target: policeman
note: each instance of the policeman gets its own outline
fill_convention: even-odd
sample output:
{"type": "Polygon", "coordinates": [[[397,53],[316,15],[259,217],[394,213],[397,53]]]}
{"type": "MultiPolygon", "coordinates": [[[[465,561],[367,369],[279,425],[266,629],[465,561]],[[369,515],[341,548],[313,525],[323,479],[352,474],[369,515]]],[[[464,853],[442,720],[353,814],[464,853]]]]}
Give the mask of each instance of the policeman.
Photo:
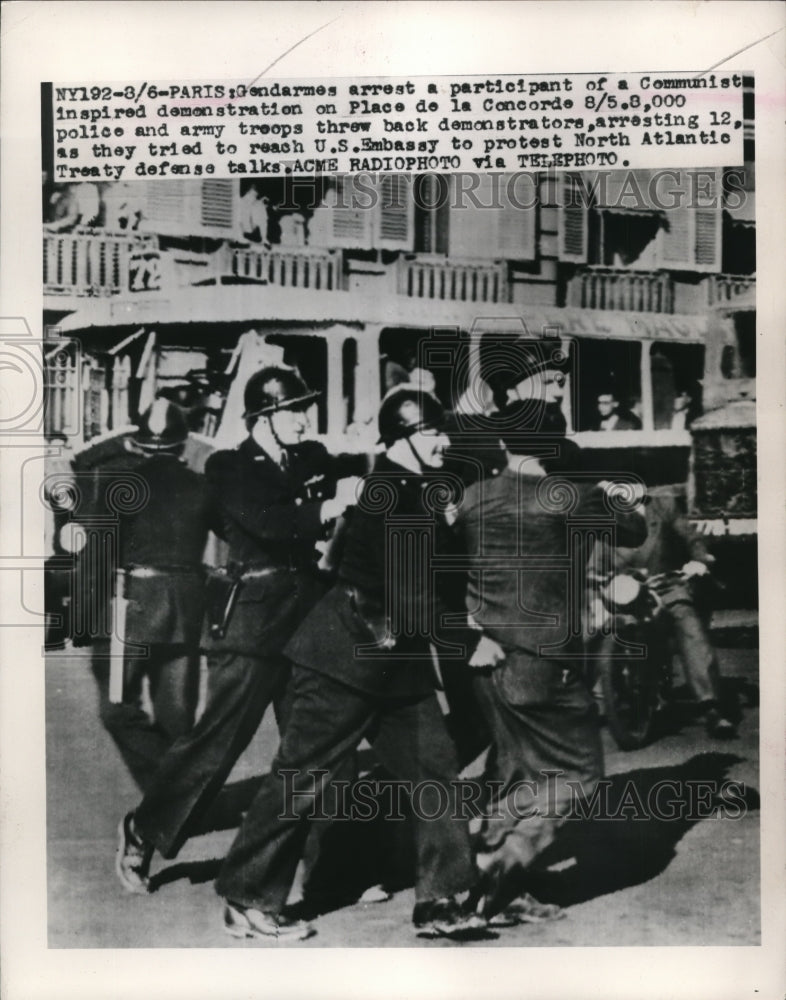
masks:
{"type": "Polygon", "coordinates": [[[441,550],[439,535],[448,528],[444,517],[429,507],[430,473],[441,468],[449,441],[441,429],[443,410],[434,398],[412,387],[401,387],[387,395],[379,412],[379,430],[387,452],[379,458],[347,527],[338,583],[314,608],[285,649],[293,664],[291,713],[271,772],[266,775],[224,863],[215,888],[225,901],[225,931],[236,937],[304,939],[314,932],[312,926],[283,913],[309,826],[307,820],[334,816],[338,775],[364,736],[369,739],[386,770],[423,791],[416,814],[416,904],[412,919],[419,934],[455,937],[479,931],[484,922],[465,911],[455,898],[474,881],[466,822],[458,818],[455,797],[456,757],[436,699],[429,645],[433,594],[426,534],[434,527],[433,548],[441,550]]]}
{"type": "Polygon", "coordinates": [[[226,540],[239,583],[236,603],[223,635],[211,642],[208,651],[208,696],[205,712],[192,732],[173,746],[162,762],[140,805],[121,822],[116,870],[122,885],[130,892],[147,893],[149,865],[155,847],[166,858],[174,857],[225,782],[230,771],[254,735],[271,701],[281,727],[285,691],[291,669],[281,649],[325,589],[316,571],[315,544],[326,536],[328,527],[353,500],[357,480],[349,476],[336,483],[336,462],[321,444],[303,439],[309,427],[307,411],[317,398],[294,371],[269,366],[252,375],[245,388],[244,401],[248,438],[236,448],[211,455],[205,470],[219,514],[218,533],[226,540]]]}
{"type": "Polygon", "coordinates": [[[203,476],[187,468],[180,458],[188,432],[182,410],[165,400],[158,400],[142,415],[125,462],[115,461],[111,474],[96,478],[93,498],[79,513],[96,515],[116,524],[120,571],[116,583],[113,652],[110,668],[119,679],[120,698],[112,701],[106,682],[106,663],[93,662],[99,682],[102,719],[139,786],[146,787],[168,747],[193,726],[199,686],[199,644],[203,614],[203,585],[201,559],[211,521],[209,489],[203,476]],[[150,718],[142,706],[143,680],[147,677],[154,718],[150,718]]]}

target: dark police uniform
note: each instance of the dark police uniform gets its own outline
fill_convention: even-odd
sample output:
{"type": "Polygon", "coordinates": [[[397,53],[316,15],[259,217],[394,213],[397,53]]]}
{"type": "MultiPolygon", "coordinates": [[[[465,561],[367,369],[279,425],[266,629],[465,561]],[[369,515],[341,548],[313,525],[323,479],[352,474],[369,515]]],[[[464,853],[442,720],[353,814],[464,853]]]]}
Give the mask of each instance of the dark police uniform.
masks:
{"type": "Polygon", "coordinates": [[[205,712],[192,731],[166,754],[134,815],[135,828],[145,840],[154,844],[165,858],[174,856],[228,777],[232,767],[251,740],[272,701],[281,725],[285,691],[290,671],[281,649],[324,590],[315,568],[315,543],[326,534],[319,515],[322,501],[334,495],[337,464],[320,443],[306,441],[287,450],[288,467],[278,466],[250,436],[235,450],[215,452],[206,463],[205,473],[219,512],[218,532],[229,545],[229,559],[242,569],[242,588],[225,637],[208,645],[208,696],[205,712]]]}
{"type": "Polygon", "coordinates": [[[123,571],[118,585],[123,587],[127,608],[123,639],[125,643],[123,696],[120,704],[108,701],[106,644],[99,644],[93,664],[99,683],[102,721],[114,739],[136,782],[144,789],[170,745],[193,726],[199,688],[199,644],[203,614],[203,583],[201,560],[211,521],[210,497],[204,477],[191,470],[175,455],[163,453],[147,457],[129,455],[125,467],[118,456],[110,473],[94,478],[94,495],[79,513],[116,516],[119,564],[123,571]],[[151,720],[142,707],[142,682],[147,676],[154,716],[151,720]]]}
{"type": "Polygon", "coordinates": [[[364,736],[370,740],[381,763],[397,778],[431,785],[420,804],[422,812],[435,818],[416,821],[416,897],[419,902],[447,897],[470,887],[473,875],[466,822],[456,818],[454,781],[459,767],[434,692],[434,676],[430,657],[428,628],[399,639],[381,655],[361,655],[356,648],[386,636],[386,582],[396,583],[393,619],[410,620],[432,602],[427,558],[419,567],[402,552],[400,558],[391,557],[389,526],[419,524],[426,533],[433,524],[437,552],[446,524],[429,510],[425,498],[428,478],[412,474],[382,456],[364,485],[364,495],[349,520],[338,584],[316,605],[284,650],[293,661],[291,711],[271,773],[266,776],[223,865],[215,889],[228,900],[274,914],[282,912],[310,826],[305,821],[315,803],[315,772],[326,772],[316,796],[330,818],[334,783],[364,736]],[[394,580],[387,575],[393,564],[401,574],[394,580]],[[374,508],[379,497],[385,509],[374,508]]]}

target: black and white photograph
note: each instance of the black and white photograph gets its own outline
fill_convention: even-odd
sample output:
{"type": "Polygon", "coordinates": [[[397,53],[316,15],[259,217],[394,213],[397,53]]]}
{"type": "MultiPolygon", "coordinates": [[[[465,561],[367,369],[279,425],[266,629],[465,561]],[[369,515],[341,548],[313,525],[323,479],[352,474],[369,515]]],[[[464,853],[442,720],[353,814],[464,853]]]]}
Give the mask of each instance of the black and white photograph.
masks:
{"type": "MultiPolygon", "coordinates": [[[[503,964],[515,994],[515,962],[582,963],[588,949],[648,949],[662,976],[677,949],[701,949],[686,980],[735,999],[775,980],[744,975],[734,958],[773,944],[767,889],[781,817],[782,618],[782,526],[767,518],[782,507],[774,443],[782,438],[782,396],[773,398],[773,307],[771,209],[761,200],[774,160],[759,131],[783,93],[732,49],[689,66],[638,47],[634,71],[599,54],[597,63],[493,66],[370,70],[364,60],[309,72],[308,48],[327,44],[345,16],[367,26],[397,5],[289,4],[304,30],[260,58],[256,79],[232,67],[136,73],[37,61],[38,151],[23,185],[38,214],[18,238],[40,247],[31,312],[4,308],[6,368],[38,382],[36,422],[1,400],[20,501],[5,567],[21,610],[2,615],[15,639],[27,634],[40,718],[28,717],[39,748],[41,948],[64,955],[178,954],[184,968],[206,948],[225,961],[273,962],[288,996],[300,964],[328,953],[503,964]]],[[[542,4],[399,5],[434,30],[464,7],[521,26],[542,4]]],[[[630,963],[616,989],[585,994],[646,996],[630,963]]],[[[195,980],[149,996],[213,996],[195,980]]],[[[634,4],[592,4],[612,11],[636,23],[634,4]]],[[[50,984],[9,996],[66,996],[50,984]]],[[[102,996],[139,995],[131,979],[102,996]]],[[[184,4],[186,11],[221,16],[213,4],[184,4]]],[[[756,4],[729,4],[738,19],[756,4]]]]}

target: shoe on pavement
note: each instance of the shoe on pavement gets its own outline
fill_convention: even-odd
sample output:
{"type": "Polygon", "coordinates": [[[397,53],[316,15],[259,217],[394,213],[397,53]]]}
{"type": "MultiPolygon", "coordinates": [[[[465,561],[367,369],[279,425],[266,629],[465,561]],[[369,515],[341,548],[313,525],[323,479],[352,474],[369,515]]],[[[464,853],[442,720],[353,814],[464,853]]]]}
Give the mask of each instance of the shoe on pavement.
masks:
{"type": "Polygon", "coordinates": [[[424,937],[443,937],[461,939],[483,936],[488,925],[485,917],[460,904],[454,897],[417,902],[413,912],[413,921],[417,935],[424,937]]]}
{"type": "Polygon", "coordinates": [[[505,927],[528,923],[541,923],[560,919],[566,916],[564,909],[555,904],[542,903],[529,894],[525,893],[510,903],[498,913],[488,919],[489,927],[505,927]]]}
{"type": "Polygon", "coordinates": [[[712,708],[707,711],[705,721],[708,735],[716,739],[723,740],[733,739],[737,736],[736,728],[732,722],[721,715],[717,709],[712,708]]]}
{"type": "Polygon", "coordinates": [[[386,902],[392,898],[392,893],[387,890],[380,884],[376,884],[366,889],[359,898],[359,902],[365,904],[373,903],[374,904],[386,902]]]}
{"type": "Polygon", "coordinates": [[[282,941],[288,940],[293,941],[307,939],[316,933],[315,927],[305,921],[292,919],[280,914],[267,913],[253,907],[248,907],[226,900],[224,912],[224,930],[229,935],[238,938],[270,938],[282,941]]]}
{"type": "Polygon", "coordinates": [[[123,817],[118,828],[118,843],[115,864],[116,873],[121,884],[127,892],[135,894],[147,894],[149,890],[149,870],[155,846],[139,837],[134,828],[132,811],[123,817]]]}

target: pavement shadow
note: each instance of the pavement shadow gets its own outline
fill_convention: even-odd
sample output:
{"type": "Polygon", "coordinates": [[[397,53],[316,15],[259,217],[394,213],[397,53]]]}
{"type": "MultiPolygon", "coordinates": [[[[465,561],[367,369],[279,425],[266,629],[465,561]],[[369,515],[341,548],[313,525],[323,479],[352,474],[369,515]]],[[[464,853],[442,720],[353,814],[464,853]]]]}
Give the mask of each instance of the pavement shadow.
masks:
{"type": "Polygon", "coordinates": [[[149,893],[154,893],[164,886],[180,880],[186,879],[192,884],[202,884],[216,879],[223,863],[223,859],[210,859],[191,862],[181,862],[171,865],[150,876],[149,893]]]}
{"type": "Polygon", "coordinates": [[[758,790],[747,786],[725,787],[729,768],[743,760],[730,753],[703,752],[678,765],[638,769],[611,776],[605,786],[606,792],[591,811],[591,819],[577,818],[568,821],[552,849],[542,860],[541,870],[527,874],[527,889],[542,901],[569,906],[646,882],[661,874],[675,857],[676,846],[689,830],[700,821],[719,815],[736,818],[761,807],[758,790]],[[544,870],[573,858],[577,862],[561,870],[544,870]]]}
{"type": "MultiPolygon", "coordinates": [[[[730,768],[744,759],[734,754],[710,751],[697,754],[682,764],[630,770],[607,778],[596,804],[589,807],[590,817],[568,819],[538,870],[527,872],[526,889],[543,901],[568,906],[648,881],[663,872],[674,858],[677,844],[695,824],[721,812],[730,817],[759,809],[759,791],[750,787],[731,789],[730,797],[722,792],[730,768]],[[564,870],[547,870],[575,858],[564,870]]],[[[395,892],[414,885],[415,858],[414,825],[404,802],[404,814],[398,821],[386,820],[382,809],[372,821],[328,823],[309,844],[307,896],[301,916],[312,917],[354,904],[365,890],[378,883],[395,892]]],[[[254,777],[226,787],[200,825],[199,832],[237,827],[262,778],[254,777]]],[[[220,858],[172,864],[151,876],[150,892],[183,878],[195,884],[214,880],[222,866],[220,858]]]]}

